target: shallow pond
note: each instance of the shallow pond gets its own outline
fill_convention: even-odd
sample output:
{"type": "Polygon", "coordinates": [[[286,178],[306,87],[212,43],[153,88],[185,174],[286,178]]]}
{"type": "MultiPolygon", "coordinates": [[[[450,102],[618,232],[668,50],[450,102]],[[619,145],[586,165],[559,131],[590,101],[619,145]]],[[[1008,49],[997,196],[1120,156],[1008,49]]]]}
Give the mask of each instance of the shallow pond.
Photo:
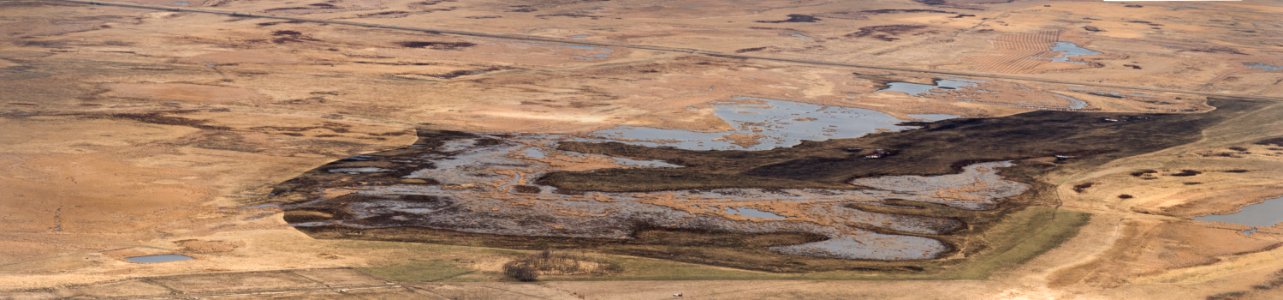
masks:
{"type": "Polygon", "coordinates": [[[368,173],[373,173],[386,172],[390,170],[374,167],[355,167],[353,168],[340,168],[328,169],[327,172],[334,173],[345,173],[349,174],[368,173]]]}
{"type": "Polygon", "coordinates": [[[1283,65],[1273,65],[1261,63],[1244,63],[1245,66],[1249,68],[1262,70],[1269,71],[1283,71],[1283,65]]]}
{"type": "Polygon", "coordinates": [[[566,47],[586,52],[581,55],[577,54],[572,56],[573,59],[581,61],[598,61],[607,59],[614,52],[612,48],[590,45],[567,45],[566,47]]]}
{"type": "MultiPolygon", "coordinates": [[[[588,135],[597,138],[647,146],[666,146],[694,150],[764,150],[795,146],[805,140],[819,141],[840,138],[853,138],[884,130],[896,131],[911,128],[895,125],[903,121],[884,113],[865,109],[817,105],[783,100],[751,97],[736,97],[731,101],[715,103],[715,114],[730,125],[733,130],[718,132],[700,132],[676,129],[667,129],[633,126],[622,126],[593,132],[588,135]]],[[[941,115],[930,115],[930,117],[944,117],[941,115]]]]}
{"type": "Polygon", "coordinates": [[[947,90],[959,89],[974,86],[978,81],[959,79],[939,79],[934,81],[932,85],[906,82],[893,82],[887,83],[887,87],[877,91],[880,92],[899,92],[914,96],[918,96],[942,89],[947,90]]]}
{"type": "Polygon", "coordinates": [[[1067,62],[1079,64],[1082,64],[1082,62],[1069,61],[1071,57],[1102,54],[1099,52],[1087,49],[1070,42],[1056,42],[1050,50],[1056,52],[1060,52],[1060,54],[1052,59],[1053,62],[1067,62]]]}
{"type": "Polygon", "coordinates": [[[944,114],[910,114],[907,116],[926,122],[932,122],[949,119],[958,118],[958,115],[944,114]]]}
{"type": "Polygon", "coordinates": [[[937,253],[943,253],[948,251],[948,246],[938,240],[923,237],[900,235],[891,235],[869,232],[857,239],[849,237],[834,238],[818,242],[787,246],[773,247],[776,251],[789,254],[851,259],[903,260],[931,258],[937,253]],[[932,253],[928,256],[924,256],[923,253],[932,253]]]}
{"type": "Polygon", "coordinates": [[[630,167],[651,168],[677,168],[682,166],[673,164],[659,160],[642,160],[619,157],[612,157],[612,160],[617,164],[630,167]]]}
{"type": "Polygon", "coordinates": [[[151,255],[141,256],[127,257],[126,260],[130,262],[137,263],[159,263],[168,262],[190,260],[194,258],[188,256],[175,254],[162,254],[160,255],[151,255]]]}
{"type": "Polygon", "coordinates": [[[1068,109],[1075,110],[1080,110],[1087,107],[1088,103],[1082,100],[1070,96],[1055,94],[1056,97],[1060,98],[1069,102],[1068,109]]]}
{"type": "Polygon", "coordinates": [[[1231,214],[1199,216],[1194,219],[1202,221],[1220,222],[1245,225],[1256,227],[1269,227],[1283,222],[1283,195],[1260,203],[1243,207],[1240,211],[1231,214]]]}
{"type": "Polygon", "coordinates": [[[547,157],[547,153],[543,150],[539,148],[533,147],[528,147],[523,150],[523,155],[529,158],[537,159],[541,159],[547,157]]]}
{"type": "Polygon", "coordinates": [[[729,208],[729,207],[725,209],[726,213],[734,215],[747,217],[751,218],[768,219],[784,219],[785,217],[769,212],[759,210],[752,208],[741,207],[737,208],[729,208]]]}

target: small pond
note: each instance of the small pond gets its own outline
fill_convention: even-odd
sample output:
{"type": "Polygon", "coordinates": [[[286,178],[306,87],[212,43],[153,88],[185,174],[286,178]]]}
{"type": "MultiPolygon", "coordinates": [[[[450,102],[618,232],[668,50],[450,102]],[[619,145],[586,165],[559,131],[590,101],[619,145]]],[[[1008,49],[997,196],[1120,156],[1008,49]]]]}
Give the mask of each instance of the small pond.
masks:
{"type": "Polygon", "coordinates": [[[932,122],[944,120],[949,119],[958,118],[958,115],[946,114],[910,114],[907,116],[926,122],[932,122]]]}
{"type": "Polygon", "coordinates": [[[1080,110],[1086,108],[1088,105],[1088,103],[1082,100],[1069,96],[1057,94],[1053,94],[1057,97],[1069,102],[1068,109],[1075,110],[1080,110]]]}
{"type": "Polygon", "coordinates": [[[1249,68],[1262,70],[1269,71],[1283,71],[1283,65],[1273,65],[1261,63],[1244,63],[1245,66],[1249,68]]]}
{"type": "Polygon", "coordinates": [[[1256,227],[1269,227],[1283,222],[1283,196],[1274,198],[1270,199],[1263,202],[1243,207],[1240,211],[1229,214],[1200,216],[1195,218],[1195,220],[1238,224],[1256,227]]]}
{"type": "Polygon", "coordinates": [[[1093,51],[1079,46],[1070,42],[1056,42],[1050,50],[1056,52],[1060,52],[1060,54],[1052,59],[1053,62],[1067,62],[1079,64],[1083,64],[1080,62],[1070,61],[1070,57],[1085,56],[1101,54],[1101,52],[1093,51]]]}
{"type": "MultiPolygon", "coordinates": [[[[731,101],[714,103],[715,114],[730,125],[733,130],[718,132],[700,132],[676,129],[665,129],[635,126],[623,126],[592,132],[590,137],[648,146],[666,146],[694,150],[763,150],[794,146],[805,140],[818,141],[840,138],[853,138],[884,130],[903,130],[911,127],[895,125],[903,121],[884,113],[866,109],[818,105],[774,99],[751,97],[736,97],[731,101]]],[[[926,115],[935,119],[944,115],[926,115]]]]}
{"type": "Polygon", "coordinates": [[[769,212],[751,208],[740,207],[738,208],[729,208],[729,207],[724,210],[729,214],[747,217],[751,218],[768,219],[784,219],[785,217],[769,212]]]}
{"type": "Polygon", "coordinates": [[[162,254],[160,255],[151,255],[139,256],[127,257],[126,260],[130,262],[137,263],[159,263],[168,262],[190,260],[194,258],[188,256],[176,254],[162,254]]]}
{"type": "Polygon", "coordinates": [[[877,91],[880,92],[900,92],[914,96],[918,96],[940,90],[953,90],[973,86],[978,83],[977,81],[960,79],[937,79],[931,85],[907,82],[891,82],[887,83],[887,87],[877,91]]]}

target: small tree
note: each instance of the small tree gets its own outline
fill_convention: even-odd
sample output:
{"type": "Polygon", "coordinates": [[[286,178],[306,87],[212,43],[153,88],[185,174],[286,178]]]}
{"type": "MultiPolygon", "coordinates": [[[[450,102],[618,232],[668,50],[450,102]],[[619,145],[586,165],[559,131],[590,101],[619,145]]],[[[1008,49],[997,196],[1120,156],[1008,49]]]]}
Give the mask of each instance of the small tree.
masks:
{"type": "Polygon", "coordinates": [[[505,275],[514,279],[525,282],[532,282],[537,280],[538,274],[534,267],[523,261],[518,260],[506,263],[503,268],[505,275]]]}

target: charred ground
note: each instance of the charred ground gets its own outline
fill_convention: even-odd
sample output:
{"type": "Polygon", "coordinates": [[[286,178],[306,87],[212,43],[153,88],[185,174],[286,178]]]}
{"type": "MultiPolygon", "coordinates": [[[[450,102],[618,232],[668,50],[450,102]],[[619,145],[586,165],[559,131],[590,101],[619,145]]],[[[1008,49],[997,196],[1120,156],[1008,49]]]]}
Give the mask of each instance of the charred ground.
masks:
{"type": "Polygon", "coordinates": [[[1195,141],[1200,137],[1202,129],[1263,104],[1245,100],[1212,100],[1210,104],[1217,107],[1215,111],[1199,114],[1135,114],[1045,111],[1038,111],[997,118],[952,119],[929,123],[913,123],[924,127],[914,130],[876,134],[856,139],[840,139],[821,142],[806,142],[795,147],[761,151],[695,151],[663,147],[655,148],[618,143],[566,142],[559,149],[633,158],[662,160],[686,167],[673,169],[610,169],[585,172],[552,172],[537,181],[567,191],[642,191],[747,187],[770,188],[820,187],[839,188],[854,178],[891,175],[932,175],[956,173],[965,165],[976,162],[1049,158],[1066,167],[1086,167],[1114,159],[1158,150],[1195,141]]]}
{"type": "MultiPolygon", "coordinates": [[[[1039,181],[1040,176],[1058,168],[1089,168],[1114,159],[1146,153],[1199,140],[1203,129],[1254,109],[1265,103],[1239,99],[1217,99],[1208,101],[1218,109],[1200,114],[1132,114],[1042,111],[997,118],[959,119],[917,124],[919,129],[875,134],[859,138],[804,143],[795,147],[761,151],[696,151],[662,147],[647,147],[614,142],[561,142],[558,150],[649,160],[661,160],[684,167],[676,168],[622,168],[575,172],[551,172],[534,181],[540,185],[555,187],[560,194],[631,192],[733,188],[791,189],[803,188],[861,189],[848,183],[854,178],[891,175],[935,175],[957,173],[967,164],[996,161],[1016,161],[1015,166],[1001,170],[1002,177],[1030,185],[1030,189],[987,210],[973,210],[901,199],[885,199],[880,203],[846,205],[849,209],[907,217],[927,217],[953,220],[961,225],[932,234],[906,232],[877,227],[860,227],[878,233],[927,237],[944,242],[951,250],[932,259],[891,261],[842,259],[789,255],[773,251],[771,247],[822,241],[824,236],[802,232],[744,233],[713,229],[667,228],[642,222],[629,225],[630,239],[610,239],[507,235],[452,231],[448,228],[424,228],[388,216],[375,227],[315,226],[298,228],[315,237],[421,242],[526,249],[581,249],[776,272],[845,271],[872,271],[915,274],[943,274],[947,270],[1018,247],[1013,228],[1041,228],[1050,223],[1083,224],[1086,215],[1064,216],[1073,220],[1057,219],[1055,187],[1039,181]],[[996,242],[990,235],[1006,235],[1010,242],[996,242]]],[[[451,139],[478,138],[476,144],[503,143],[504,134],[480,139],[478,134],[423,129],[417,142],[409,147],[345,159],[317,169],[279,185],[272,194],[275,202],[296,203],[319,197],[324,188],[397,184],[440,185],[432,180],[408,180],[402,177],[432,165],[425,163],[405,164],[402,158],[438,150],[451,139]],[[329,170],[350,167],[378,167],[389,172],[353,176],[329,170]]],[[[286,220],[293,224],[354,218],[343,207],[364,200],[358,193],[332,199],[330,208],[287,209],[286,220]]],[[[1073,225],[1046,233],[1051,244],[1073,235],[1073,225]]],[[[421,201],[439,203],[438,209],[450,209],[454,204],[441,198],[425,197],[421,201]]],[[[548,222],[536,216],[512,222],[548,222]]]]}

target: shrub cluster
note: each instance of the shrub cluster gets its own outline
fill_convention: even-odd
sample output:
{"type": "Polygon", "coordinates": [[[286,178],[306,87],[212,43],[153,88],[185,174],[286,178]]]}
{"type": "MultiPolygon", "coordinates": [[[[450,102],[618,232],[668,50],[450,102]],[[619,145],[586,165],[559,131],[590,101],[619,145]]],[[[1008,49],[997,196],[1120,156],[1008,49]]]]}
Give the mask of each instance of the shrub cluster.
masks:
{"type": "Polygon", "coordinates": [[[505,275],[516,280],[528,282],[537,280],[540,275],[592,275],[597,276],[621,271],[621,267],[615,264],[577,255],[555,253],[545,250],[538,253],[520,258],[507,263],[502,267],[505,275]]]}

